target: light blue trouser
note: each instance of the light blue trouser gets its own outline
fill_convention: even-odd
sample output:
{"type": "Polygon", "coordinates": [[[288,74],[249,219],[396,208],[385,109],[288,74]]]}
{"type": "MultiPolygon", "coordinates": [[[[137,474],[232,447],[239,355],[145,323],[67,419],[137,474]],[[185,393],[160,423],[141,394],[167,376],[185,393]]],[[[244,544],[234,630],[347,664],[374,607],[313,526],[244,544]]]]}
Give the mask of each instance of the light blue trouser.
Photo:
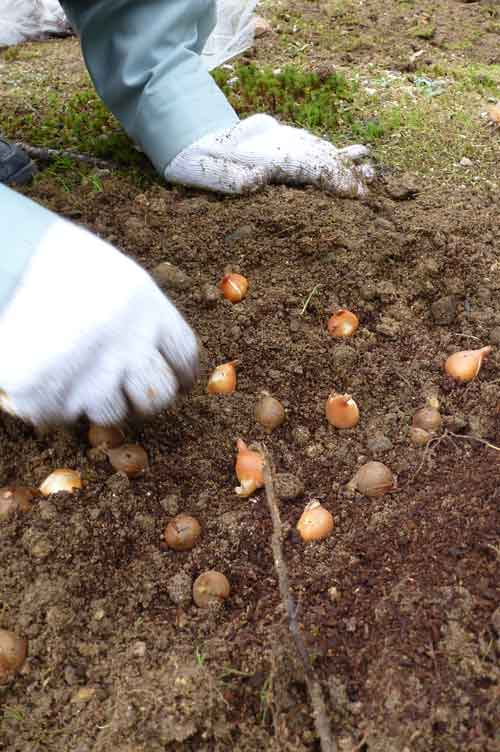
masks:
{"type": "MultiPolygon", "coordinates": [[[[167,165],[181,150],[206,134],[232,125],[238,121],[237,116],[213,80],[199,54],[215,22],[215,0],[63,0],[62,5],[79,34],[86,63],[98,93],[129,134],[143,149],[161,174],[167,165]]],[[[0,186],[0,308],[9,299],[38,245],[39,240],[51,215],[17,193],[0,186]]]]}

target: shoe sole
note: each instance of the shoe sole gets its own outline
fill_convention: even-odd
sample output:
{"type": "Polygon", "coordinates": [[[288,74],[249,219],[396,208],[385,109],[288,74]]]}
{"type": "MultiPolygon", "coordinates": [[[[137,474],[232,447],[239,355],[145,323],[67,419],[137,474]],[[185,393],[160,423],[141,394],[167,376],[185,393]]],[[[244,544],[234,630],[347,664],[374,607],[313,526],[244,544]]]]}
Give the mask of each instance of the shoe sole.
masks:
{"type": "Polygon", "coordinates": [[[28,163],[21,168],[13,175],[6,181],[7,185],[24,185],[30,182],[33,178],[37,171],[36,165],[31,159],[28,163]]]}

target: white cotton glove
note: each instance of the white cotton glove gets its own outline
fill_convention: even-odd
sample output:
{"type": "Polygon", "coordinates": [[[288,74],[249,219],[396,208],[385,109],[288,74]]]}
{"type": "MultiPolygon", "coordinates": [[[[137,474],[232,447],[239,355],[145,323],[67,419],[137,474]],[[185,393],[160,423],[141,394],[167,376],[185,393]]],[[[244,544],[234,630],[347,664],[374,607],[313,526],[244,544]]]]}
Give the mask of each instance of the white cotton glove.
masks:
{"type": "Polygon", "coordinates": [[[167,166],[164,175],[168,182],[230,194],[253,192],[263,185],[271,183],[282,183],[292,185],[315,185],[327,191],[343,196],[363,196],[366,191],[366,184],[374,175],[373,167],[368,164],[354,164],[368,155],[368,148],[358,145],[338,149],[327,141],[319,138],[304,130],[281,124],[269,115],[258,114],[241,121],[233,127],[205,136],[183,151],[167,166]]]}
{"type": "Polygon", "coordinates": [[[179,389],[191,386],[197,374],[197,345],[193,331],[144,270],[112,247],[76,225],[57,218],[43,237],[14,296],[0,316],[0,384],[3,407],[23,419],[39,425],[73,421],[85,413],[91,421],[102,424],[112,424],[120,421],[129,413],[150,414],[170,404],[179,389]]]}

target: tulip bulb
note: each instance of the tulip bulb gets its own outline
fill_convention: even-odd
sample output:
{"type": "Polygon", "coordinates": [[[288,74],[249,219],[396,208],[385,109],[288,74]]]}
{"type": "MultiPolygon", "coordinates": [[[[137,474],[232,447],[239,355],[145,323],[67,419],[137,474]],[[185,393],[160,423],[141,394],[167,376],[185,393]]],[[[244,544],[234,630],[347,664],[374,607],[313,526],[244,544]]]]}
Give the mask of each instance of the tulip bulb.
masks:
{"type": "Polygon", "coordinates": [[[327,325],[330,336],[337,337],[351,337],[359,326],[359,318],[353,313],[346,309],[341,309],[330,317],[327,325]]]}
{"type": "Polygon", "coordinates": [[[433,437],[433,434],[426,430],[413,425],[410,429],[409,436],[411,443],[415,446],[426,446],[433,437]]]}
{"type": "Polygon", "coordinates": [[[250,496],[254,491],[264,485],[263,472],[263,468],[264,460],[260,453],[249,449],[243,440],[238,439],[236,443],[238,453],[237,455],[235,469],[236,475],[240,483],[239,487],[235,488],[235,491],[239,496],[246,497],[250,496]]]}
{"type": "Polygon", "coordinates": [[[65,468],[59,468],[51,473],[40,486],[40,492],[45,496],[61,492],[66,492],[73,493],[74,491],[82,488],[82,482],[80,474],[76,471],[65,468]]]}
{"type": "Polygon", "coordinates": [[[356,473],[347,486],[351,490],[356,490],[360,493],[368,497],[380,497],[397,487],[395,477],[388,467],[381,462],[371,461],[363,465],[356,473]]]}
{"type": "Polygon", "coordinates": [[[203,573],[197,578],[193,584],[193,599],[196,605],[201,608],[206,608],[215,603],[220,603],[229,597],[230,593],[230,583],[224,574],[214,570],[210,570],[203,573]]]}
{"type": "Polygon", "coordinates": [[[124,442],[124,433],[118,426],[102,426],[95,424],[91,424],[88,433],[88,441],[91,446],[97,448],[109,449],[121,446],[124,442]]]}
{"type": "Polygon", "coordinates": [[[479,349],[462,351],[453,354],[449,356],[445,363],[445,371],[455,381],[464,383],[472,380],[476,377],[480,370],[484,359],[488,356],[492,349],[491,345],[479,349]]]}
{"type": "Polygon", "coordinates": [[[174,550],[179,551],[186,551],[192,549],[200,537],[202,532],[201,527],[197,519],[189,515],[180,513],[167,526],[164,534],[167,545],[174,550]]]}
{"type": "Polygon", "coordinates": [[[305,508],[297,524],[297,529],[303,540],[307,542],[311,541],[322,540],[330,536],[334,526],[333,515],[317,501],[311,501],[305,508]]]}
{"type": "Polygon", "coordinates": [[[235,391],[237,382],[236,369],[237,361],[232,361],[227,363],[217,366],[212,373],[208,381],[207,390],[209,394],[228,394],[235,391]]]}
{"type": "Polygon", "coordinates": [[[135,478],[142,474],[148,467],[148,458],[145,450],[139,445],[131,444],[127,444],[107,451],[107,455],[110,462],[114,469],[118,472],[122,472],[130,478],[135,478]]]}
{"type": "Polygon", "coordinates": [[[29,487],[21,486],[7,486],[0,489],[0,521],[6,520],[17,512],[26,512],[30,510],[31,506],[31,500],[38,494],[37,490],[29,487]]]}
{"type": "Polygon", "coordinates": [[[356,403],[349,394],[343,395],[332,393],[327,400],[325,407],[325,412],[327,420],[335,427],[344,429],[356,426],[359,420],[359,410],[356,403]]]}
{"type": "Polygon", "coordinates": [[[0,629],[0,686],[10,681],[15,673],[19,671],[26,659],[28,650],[28,642],[27,640],[8,630],[0,629]]]}
{"type": "Polygon", "coordinates": [[[270,433],[284,422],[285,418],[285,412],[282,403],[267,393],[262,395],[255,408],[255,417],[258,423],[263,426],[268,433],[270,433]]]}
{"type": "Polygon", "coordinates": [[[219,287],[221,290],[224,297],[234,304],[244,299],[247,293],[249,284],[247,278],[242,275],[235,273],[231,273],[225,275],[219,283],[219,287]]]}
{"type": "Polygon", "coordinates": [[[440,412],[436,409],[432,407],[425,407],[418,410],[415,414],[412,420],[412,426],[423,430],[430,433],[434,433],[440,430],[442,426],[442,418],[440,412]]]}

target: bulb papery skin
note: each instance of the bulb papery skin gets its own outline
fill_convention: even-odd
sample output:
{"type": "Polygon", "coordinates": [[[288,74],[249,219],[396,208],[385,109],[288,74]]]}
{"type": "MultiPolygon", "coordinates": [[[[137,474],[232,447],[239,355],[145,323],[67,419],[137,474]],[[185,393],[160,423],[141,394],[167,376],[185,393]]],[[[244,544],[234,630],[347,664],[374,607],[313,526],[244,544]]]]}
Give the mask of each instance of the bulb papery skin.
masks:
{"type": "Polygon", "coordinates": [[[335,427],[343,429],[355,427],[359,421],[359,410],[356,403],[349,394],[343,395],[332,393],[328,399],[325,406],[325,414],[328,422],[335,427]]]}
{"type": "Polygon", "coordinates": [[[484,359],[488,356],[492,349],[491,345],[485,347],[473,350],[460,351],[449,356],[445,363],[445,371],[451,378],[460,383],[465,383],[471,381],[476,377],[480,370],[484,359]]]}
{"type": "Polygon", "coordinates": [[[60,468],[51,473],[40,486],[40,491],[42,495],[46,496],[63,491],[73,493],[74,491],[82,488],[82,482],[80,474],[76,471],[65,468],[60,468]]]}
{"type": "Polygon", "coordinates": [[[235,273],[231,273],[225,275],[219,284],[219,288],[220,288],[224,297],[233,303],[239,302],[245,298],[248,290],[248,279],[242,275],[235,273]]]}
{"type": "Polygon", "coordinates": [[[396,479],[394,475],[388,467],[382,463],[377,461],[369,461],[360,467],[346,487],[351,490],[356,490],[363,495],[371,498],[380,497],[393,490],[397,487],[396,479]]]}
{"type": "Polygon", "coordinates": [[[264,482],[263,477],[263,458],[259,453],[248,448],[243,440],[238,439],[236,444],[238,453],[237,454],[235,469],[236,475],[241,485],[234,491],[240,496],[250,496],[254,491],[263,486],[264,482]]]}
{"type": "Polygon", "coordinates": [[[353,313],[346,309],[341,309],[330,317],[327,328],[330,336],[337,337],[351,337],[359,326],[359,318],[353,313]]]}
{"type": "Polygon", "coordinates": [[[240,479],[240,486],[235,488],[235,493],[239,496],[244,497],[248,497],[252,495],[256,491],[259,486],[254,478],[240,479]]]}
{"type": "Polygon", "coordinates": [[[209,378],[207,385],[207,390],[209,394],[228,394],[235,391],[237,382],[236,370],[235,366],[237,361],[231,361],[231,362],[220,365],[216,367],[209,378]]]}
{"type": "Polygon", "coordinates": [[[333,517],[330,512],[317,501],[313,501],[306,506],[297,524],[297,529],[301,537],[305,542],[322,540],[330,536],[334,527],[334,522],[333,517]]]}

